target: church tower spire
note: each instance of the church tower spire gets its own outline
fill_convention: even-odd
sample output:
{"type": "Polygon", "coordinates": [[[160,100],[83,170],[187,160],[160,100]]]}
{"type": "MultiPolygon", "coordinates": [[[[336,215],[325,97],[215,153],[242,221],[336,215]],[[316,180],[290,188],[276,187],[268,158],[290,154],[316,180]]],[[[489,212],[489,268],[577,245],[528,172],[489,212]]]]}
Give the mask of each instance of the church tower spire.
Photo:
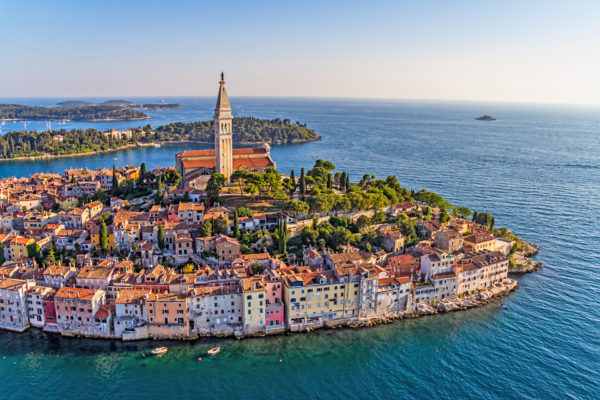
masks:
{"type": "Polygon", "coordinates": [[[215,165],[216,171],[224,175],[229,178],[233,172],[232,153],[232,137],[233,133],[232,128],[232,113],[225,86],[224,74],[221,73],[220,85],[214,117],[215,154],[215,165]]]}

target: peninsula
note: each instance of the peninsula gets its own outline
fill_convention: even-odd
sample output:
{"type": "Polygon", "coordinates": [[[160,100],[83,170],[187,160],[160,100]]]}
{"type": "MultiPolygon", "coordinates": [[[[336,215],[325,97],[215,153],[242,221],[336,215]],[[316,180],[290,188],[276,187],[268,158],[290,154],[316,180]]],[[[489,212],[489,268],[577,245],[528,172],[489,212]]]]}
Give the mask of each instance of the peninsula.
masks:
{"type": "Polygon", "coordinates": [[[145,164],[94,170],[70,169],[61,174],[38,173],[26,178],[0,179],[0,213],[3,231],[0,235],[0,298],[11,305],[0,310],[0,329],[22,332],[32,327],[63,335],[127,340],[154,339],[191,339],[206,335],[242,337],[304,331],[325,327],[363,326],[484,305],[518,288],[510,273],[526,271],[525,264],[538,248],[518,238],[507,228],[496,229],[493,215],[454,205],[434,192],[404,188],[393,174],[381,180],[369,173],[354,183],[346,171],[338,171],[333,163],[319,158],[310,169],[283,175],[276,169],[267,145],[260,148],[232,148],[233,119],[222,75],[213,126],[216,151],[188,151],[175,155],[175,167],[165,166],[148,171],[145,164]]]}

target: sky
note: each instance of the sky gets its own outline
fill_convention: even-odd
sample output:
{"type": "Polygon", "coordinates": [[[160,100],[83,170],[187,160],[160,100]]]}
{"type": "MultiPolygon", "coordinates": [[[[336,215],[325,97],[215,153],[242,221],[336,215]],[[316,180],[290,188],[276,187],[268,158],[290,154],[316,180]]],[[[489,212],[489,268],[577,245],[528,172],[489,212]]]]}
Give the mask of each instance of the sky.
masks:
{"type": "Polygon", "coordinates": [[[220,72],[224,70],[230,96],[268,96],[381,98],[525,102],[600,105],[600,0],[447,1],[425,0],[401,1],[236,1],[140,1],[0,0],[0,97],[41,97],[214,96],[220,72]]]}

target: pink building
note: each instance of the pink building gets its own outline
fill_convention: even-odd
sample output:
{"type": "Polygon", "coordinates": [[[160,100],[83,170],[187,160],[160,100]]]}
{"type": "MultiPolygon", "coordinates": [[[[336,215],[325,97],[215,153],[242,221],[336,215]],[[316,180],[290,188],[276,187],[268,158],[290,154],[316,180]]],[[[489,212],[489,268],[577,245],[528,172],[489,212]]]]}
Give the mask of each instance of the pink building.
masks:
{"type": "Polygon", "coordinates": [[[55,297],[55,305],[58,329],[59,332],[64,335],[96,335],[96,330],[95,316],[98,311],[105,301],[105,292],[101,290],[77,288],[64,287],[57,290],[55,297]]]}
{"type": "Polygon", "coordinates": [[[53,290],[47,293],[43,298],[42,301],[44,317],[44,330],[57,331],[57,324],[55,304],[54,297],[57,291],[53,290]]]}
{"type": "Polygon", "coordinates": [[[282,297],[282,284],[280,278],[272,273],[272,271],[268,271],[266,276],[264,277],[263,282],[265,286],[266,292],[265,325],[267,332],[272,329],[284,328],[284,307],[282,297]]]}

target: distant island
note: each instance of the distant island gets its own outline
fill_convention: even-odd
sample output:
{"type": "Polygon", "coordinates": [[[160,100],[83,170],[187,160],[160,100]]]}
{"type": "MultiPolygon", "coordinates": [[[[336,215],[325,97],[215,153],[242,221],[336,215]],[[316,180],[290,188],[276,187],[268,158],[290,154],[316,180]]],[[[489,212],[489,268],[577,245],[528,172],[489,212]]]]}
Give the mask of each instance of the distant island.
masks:
{"type": "Polygon", "coordinates": [[[489,115],[484,115],[477,118],[476,119],[476,120],[487,121],[492,121],[496,120],[495,118],[489,115]]]}
{"type": "Polygon", "coordinates": [[[180,104],[174,103],[168,103],[164,102],[139,104],[126,100],[118,99],[114,99],[105,101],[99,104],[95,104],[90,102],[78,100],[69,100],[57,103],[58,106],[69,108],[104,105],[114,106],[132,109],[156,111],[177,108],[184,108],[180,104]]]}
{"type": "Polygon", "coordinates": [[[11,104],[0,104],[0,120],[59,120],[82,121],[121,121],[146,119],[151,118],[146,114],[136,110],[120,106],[108,105],[85,104],[78,102],[68,101],[57,107],[50,107],[30,106],[11,104]]]}
{"type": "Polygon", "coordinates": [[[151,117],[139,110],[159,111],[176,108],[182,108],[182,106],[174,103],[138,104],[125,100],[109,100],[99,104],[95,104],[87,101],[77,100],[68,100],[57,103],[56,107],[29,106],[14,104],[0,104],[0,120],[26,120],[31,121],[35,120],[84,121],[123,121],[148,119],[151,117]]]}
{"type": "MultiPolygon", "coordinates": [[[[122,131],[112,130],[102,132],[96,129],[58,130],[40,132],[11,131],[0,137],[0,160],[63,157],[118,150],[126,148],[173,142],[182,142],[213,143],[213,121],[201,121],[192,123],[173,123],[153,129],[151,125],[122,131]]],[[[288,119],[276,119],[272,120],[247,117],[233,118],[233,141],[237,144],[257,144],[268,143],[272,144],[301,143],[321,140],[320,136],[300,122],[293,123],[288,119]]]]}

